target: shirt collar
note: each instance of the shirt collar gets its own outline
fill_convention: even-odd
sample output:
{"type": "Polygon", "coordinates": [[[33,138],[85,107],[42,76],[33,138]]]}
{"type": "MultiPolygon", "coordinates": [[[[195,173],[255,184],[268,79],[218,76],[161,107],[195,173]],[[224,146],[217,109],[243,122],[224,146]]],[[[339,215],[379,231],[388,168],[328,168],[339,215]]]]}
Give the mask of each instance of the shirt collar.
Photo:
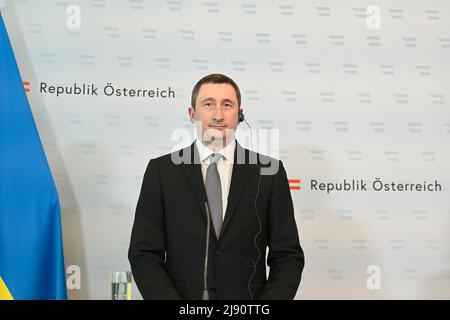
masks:
{"type": "Polygon", "coordinates": [[[234,156],[236,145],[236,141],[235,139],[224,148],[218,152],[214,152],[214,151],[210,149],[197,139],[196,138],[195,143],[195,144],[199,153],[200,158],[203,163],[210,155],[214,153],[218,153],[222,155],[224,157],[223,161],[227,163],[234,163],[234,156]]]}

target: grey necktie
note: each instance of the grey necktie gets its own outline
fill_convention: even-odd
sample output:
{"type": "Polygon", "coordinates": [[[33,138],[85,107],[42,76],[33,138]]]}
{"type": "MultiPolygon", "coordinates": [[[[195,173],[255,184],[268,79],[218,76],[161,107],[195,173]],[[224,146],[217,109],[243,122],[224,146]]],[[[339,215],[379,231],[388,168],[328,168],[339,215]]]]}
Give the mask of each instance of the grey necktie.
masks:
{"type": "Polygon", "coordinates": [[[222,212],[222,194],[221,183],[219,173],[217,169],[217,161],[223,156],[220,154],[215,154],[213,153],[210,157],[210,163],[207,169],[205,186],[208,203],[212,221],[218,239],[219,237],[223,221],[222,212]]]}

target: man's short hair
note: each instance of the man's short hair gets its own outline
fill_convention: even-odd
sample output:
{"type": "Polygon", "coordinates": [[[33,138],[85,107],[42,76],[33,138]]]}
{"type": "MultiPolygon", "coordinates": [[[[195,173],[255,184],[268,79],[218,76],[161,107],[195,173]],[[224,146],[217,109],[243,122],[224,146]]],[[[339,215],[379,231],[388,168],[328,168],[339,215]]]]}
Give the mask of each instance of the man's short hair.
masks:
{"type": "Polygon", "coordinates": [[[194,87],[192,91],[191,100],[191,105],[195,110],[195,106],[198,95],[200,88],[203,84],[211,83],[216,84],[221,84],[226,83],[232,85],[235,90],[238,102],[238,107],[240,107],[241,103],[241,95],[240,90],[237,84],[230,78],[225,75],[221,74],[209,74],[198,81],[194,87]]]}

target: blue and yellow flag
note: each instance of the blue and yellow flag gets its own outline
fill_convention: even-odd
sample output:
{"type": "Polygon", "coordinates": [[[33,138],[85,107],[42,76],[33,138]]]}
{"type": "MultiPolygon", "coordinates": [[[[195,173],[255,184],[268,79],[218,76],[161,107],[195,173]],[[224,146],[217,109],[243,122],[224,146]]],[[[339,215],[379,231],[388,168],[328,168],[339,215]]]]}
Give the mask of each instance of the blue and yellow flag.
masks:
{"type": "Polygon", "coordinates": [[[0,15],[0,299],[66,299],[65,274],[61,231],[60,208],[58,196],[27,98],[2,16],[0,15]]]}

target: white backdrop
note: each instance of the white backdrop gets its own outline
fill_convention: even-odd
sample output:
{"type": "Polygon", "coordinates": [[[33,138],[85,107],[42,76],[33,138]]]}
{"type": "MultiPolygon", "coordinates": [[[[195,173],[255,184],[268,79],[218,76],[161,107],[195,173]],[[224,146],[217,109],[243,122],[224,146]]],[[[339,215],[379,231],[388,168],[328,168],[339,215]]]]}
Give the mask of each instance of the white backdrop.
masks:
{"type": "MultiPolygon", "coordinates": [[[[30,82],[28,96],[61,199],[66,266],[80,266],[82,287],[69,290],[69,297],[76,299],[110,299],[110,271],[130,269],[127,257],[130,233],[143,173],[150,158],[169,152],[180,142],[170,138],[173,132],[182,128],[193,132],[187,113],[192,87],[198,79],[209,73],[220,72],[231,76],[241,87],[246,118],[256,133],[263,129],[278,129],[280,150],[269,151],[283,160],[290,180],[300,180],[300,190],[292,190],[301,243],[307,260],[297,299],[450,298],[450,199],[449,195],[450,131],[450,3],[446,1],[324,1],[181,1],[107,0],[75,1],[19,1],[8,1],[2,11],[24,81],[30,82]],[[116,88],[174,90],[175,98],[106,96],[102,90],[109,82],[116,88]],[[387,183],[441,183],[441,191],[374,191],[371,184],[377,177],[387,183]],[[370,190],[329,192],[311,189],[312,179],[325,183],[364,178],[370,190]],[[42,82],[49,86],[92,85],[98,89],[97,95],[59,94],[41,91],[42,82]]],[[[141,298],[135,286],[132,298],[141,298]]],[[[240,136],[248,129],[241,124],[240,136]]]]}

